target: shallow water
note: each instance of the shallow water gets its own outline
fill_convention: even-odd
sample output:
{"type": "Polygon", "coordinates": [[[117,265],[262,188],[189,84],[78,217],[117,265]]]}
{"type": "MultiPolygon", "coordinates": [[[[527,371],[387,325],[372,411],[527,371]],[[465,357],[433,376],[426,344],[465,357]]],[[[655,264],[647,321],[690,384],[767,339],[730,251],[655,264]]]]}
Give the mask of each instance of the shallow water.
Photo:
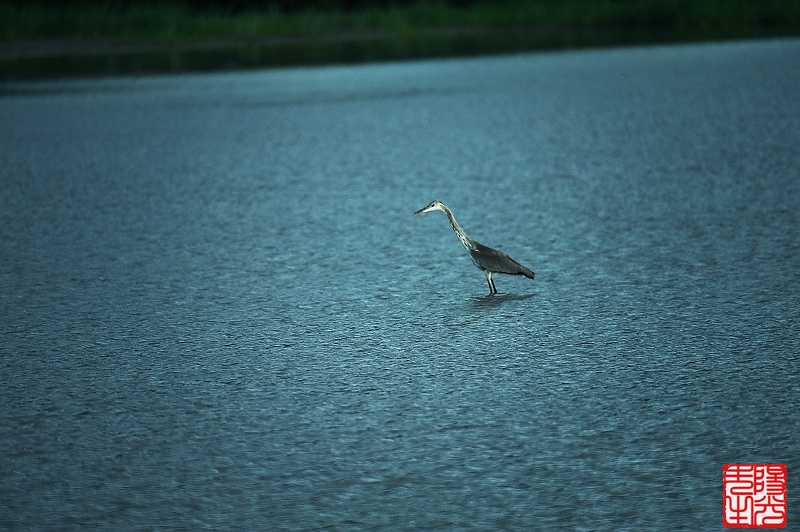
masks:
{"type": "Polygon", "coordinates": [[[800,40],[641,48],[211,75],[119,79],[5,86],[0,103],[0,310],[0,528],[32,527],[319,529],[719,529],[721,520],[721,466],[729,462],[781,462],[789,469],[789,528],[796,522],[800,383],[800,40]],[[471,237],[507,252],[537,273],[536,280],[497,275],[498,295],[493,297],[441,214],[411,215],[436,197],[447,202],[471,237]]]}

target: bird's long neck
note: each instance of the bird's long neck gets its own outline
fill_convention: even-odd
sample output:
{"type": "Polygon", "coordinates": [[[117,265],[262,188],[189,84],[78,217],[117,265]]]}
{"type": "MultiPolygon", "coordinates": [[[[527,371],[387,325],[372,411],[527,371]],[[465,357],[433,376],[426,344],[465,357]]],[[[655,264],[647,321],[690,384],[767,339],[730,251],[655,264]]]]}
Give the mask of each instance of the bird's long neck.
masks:
{"type": "Polygon", "coordinates": [[[444,211],[447,216],[452,227],[457,236],[461,242],[467,250],[473,250],[475,247],[472,240],[471,240],[460,226],[456,220],[451,210],[447,206],[442,205],[444,211]]]}

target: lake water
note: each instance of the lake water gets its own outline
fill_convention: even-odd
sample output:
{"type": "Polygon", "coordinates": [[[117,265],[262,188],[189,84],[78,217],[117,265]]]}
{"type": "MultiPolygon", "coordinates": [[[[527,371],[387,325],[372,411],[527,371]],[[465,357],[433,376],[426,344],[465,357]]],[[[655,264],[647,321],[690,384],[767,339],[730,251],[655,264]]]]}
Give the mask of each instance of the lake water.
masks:
{"type": "Polygon", "coordinates": [[[800,517],[800,39],[756,42],[635,48],[237,73],[4,85],[0,104],[0,528],[351,530],[721,529],[721,467],[727,462],[787,463],[790,530],[800,517]],[[447,203],[470,236],[508,253],[536,272],[536,280],[498,275],[495,297],[440,213],[412,216],[436,197],[447,203]]]}

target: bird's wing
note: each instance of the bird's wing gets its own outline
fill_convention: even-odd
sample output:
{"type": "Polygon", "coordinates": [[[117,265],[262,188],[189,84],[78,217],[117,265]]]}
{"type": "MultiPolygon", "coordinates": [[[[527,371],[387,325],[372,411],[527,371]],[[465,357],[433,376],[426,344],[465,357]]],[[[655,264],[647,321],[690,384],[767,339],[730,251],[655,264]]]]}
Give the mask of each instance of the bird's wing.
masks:
{"type": "Polygon", "coordinates": [[[533,272],[519,263],[508,255],[500,251],[476,242],[474,242],[474,250],[470,250],[471,257],[478,267],[497,273],[516,274],[524,275],[533,278],[533,272]]]}

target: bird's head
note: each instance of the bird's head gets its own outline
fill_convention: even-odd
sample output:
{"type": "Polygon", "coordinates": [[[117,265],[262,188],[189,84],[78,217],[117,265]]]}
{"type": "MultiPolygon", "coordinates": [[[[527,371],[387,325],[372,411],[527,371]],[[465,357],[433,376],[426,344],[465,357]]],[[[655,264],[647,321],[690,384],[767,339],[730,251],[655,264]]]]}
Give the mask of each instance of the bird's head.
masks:
{"type": "Polygon", "coordinates": [[[440,200],[435,200],[427,206],[415,212],[415,214],[421,214],[429,212],[436,210],[444,211],[444,205],[440,200]]]}

